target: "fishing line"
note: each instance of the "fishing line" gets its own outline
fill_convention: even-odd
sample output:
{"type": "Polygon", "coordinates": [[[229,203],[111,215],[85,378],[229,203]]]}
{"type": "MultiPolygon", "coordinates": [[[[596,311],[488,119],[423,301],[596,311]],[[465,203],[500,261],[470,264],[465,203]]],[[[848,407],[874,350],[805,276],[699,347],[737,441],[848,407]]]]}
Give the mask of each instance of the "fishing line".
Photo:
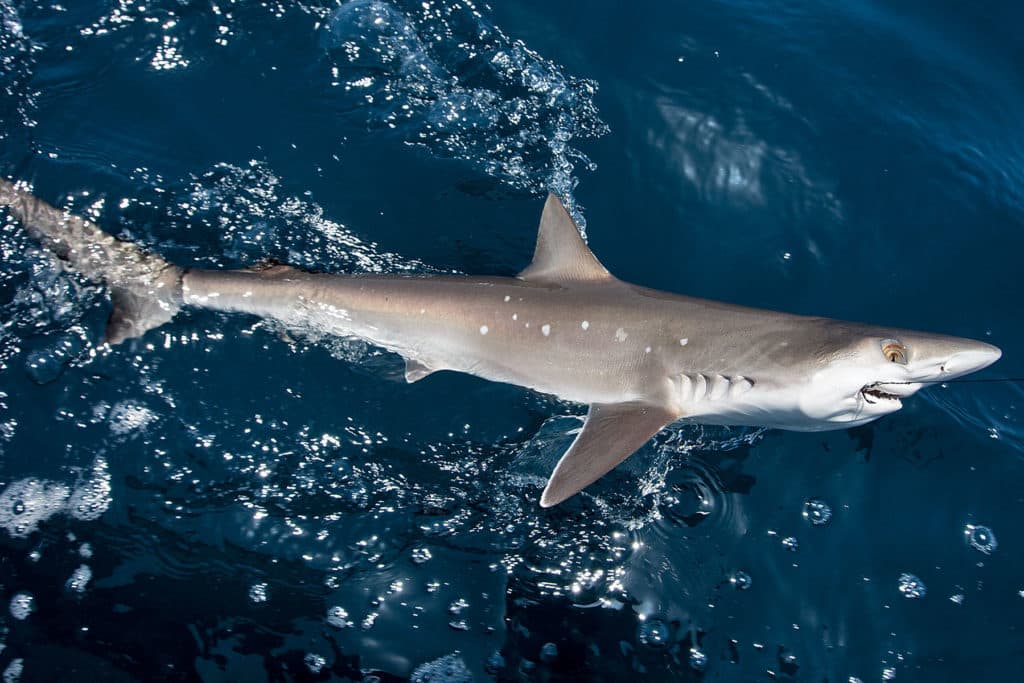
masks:
{"type": "MultiPolygon", "coordinates": [[[[1013,377],[1009,378],[980,378],[914,381],[887,381],[877,382],[862,389],[862,394],[866,403],[875,404],[878,402],[871,399],[869,390],[884,394],[888,393],[877,388],[879,387],[893,385],[917,385],[967,383],[994,383],[998,382],[1015,383],[1024,383],[1024,377],[1013,377]]],[[[897,399],[903,397],[890,395],[886,397],[897,399]]]]}
{"type": "Polygon", "coordinates": [[[891,382],[887,381],[875,383],[878,385],[913,384],[942,384],[965,383],[994,383],[998,382],[1017,383],[1024,383],[1024,377],[1013,377],[1009,378],[972,378],[958,379],[936,380],[908,381],[895,381],[891,382]]]}

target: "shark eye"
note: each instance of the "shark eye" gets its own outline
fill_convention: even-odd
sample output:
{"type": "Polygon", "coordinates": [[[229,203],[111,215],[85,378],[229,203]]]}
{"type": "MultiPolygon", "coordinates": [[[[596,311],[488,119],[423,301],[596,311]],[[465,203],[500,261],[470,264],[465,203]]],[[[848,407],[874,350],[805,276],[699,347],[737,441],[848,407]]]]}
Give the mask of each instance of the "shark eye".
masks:
{"type": "Polygon", "coordinates": [[[904,365],[907,363],[907,353],[906,349],[899,341],[892,339],[887,339],[882,341],[881,348],[882,352],[888,361],[904,365]]]}

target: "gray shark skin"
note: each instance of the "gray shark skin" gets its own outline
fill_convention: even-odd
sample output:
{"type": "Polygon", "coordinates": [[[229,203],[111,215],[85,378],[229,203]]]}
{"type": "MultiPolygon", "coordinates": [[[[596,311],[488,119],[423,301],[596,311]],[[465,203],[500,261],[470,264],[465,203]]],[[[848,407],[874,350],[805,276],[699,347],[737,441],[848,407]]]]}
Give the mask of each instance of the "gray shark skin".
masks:
{"type": "Polygon", "coordinates": [[[549,196],[543,210],[533,262],[516,277],[343,275],[307,273],[286,266],[232,271],[186,270],[113,237],[85,219],[61,211],[0,178],[0,200],[28,231],[73,269],[111,288],[113,307],[106,338],[113,345],[169,322],[183,305],[273,318],[287,326],[312,327],[330,334],[360,338],[401,355],[406,361],[406,379],[413,383],[439,370],[452,370],[528,388],[590,406],[586,421],[550,478],[539,502],[545,507],[558,504],[609,472],[666,425],[681,419],[710,424],[761,426],[809,432],[858,426],[895,411],[926,382],[953,379],[988,366],[1002,355],[997,347],[968,339],[748,308],[644,288],[614,278],[591,253],[558,198],[549,196]]]}

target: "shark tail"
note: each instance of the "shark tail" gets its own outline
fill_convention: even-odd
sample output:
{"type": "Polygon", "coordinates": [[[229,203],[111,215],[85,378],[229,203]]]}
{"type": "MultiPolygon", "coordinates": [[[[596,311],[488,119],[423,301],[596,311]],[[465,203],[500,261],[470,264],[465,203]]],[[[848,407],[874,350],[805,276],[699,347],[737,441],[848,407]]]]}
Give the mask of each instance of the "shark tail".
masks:
{"type": "Polygon", "coordinates": [[[15,184],[0,177],[0,207],[5,206],[35,240],[52,252],[71,269],[95,282],[106,284],[110,289],[113,307],[106,329],[106,341],[115,344],[136,337],[171,320],[182,305],[182,269],[132,243],[118,239],[88,220],[53,207],[15,184]]]}

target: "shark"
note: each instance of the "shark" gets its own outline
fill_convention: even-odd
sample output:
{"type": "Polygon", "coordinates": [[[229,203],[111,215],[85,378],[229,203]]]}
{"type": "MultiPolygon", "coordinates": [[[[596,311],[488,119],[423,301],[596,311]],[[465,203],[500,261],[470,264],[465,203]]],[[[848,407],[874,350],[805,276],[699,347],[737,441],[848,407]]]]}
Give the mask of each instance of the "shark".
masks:
{"type": "Polygon", "coordinates": [[[307,272],[282,264],[243,269],[196,269],[180,267],[130,241],[121,240],[85,218],[57,209],[18,185],[0,178],[0,204],[70,269],[110,289],[112,308],[105,332],[108,344],[120,344],[170,322],[184,306],[270,318],[286,326],[314,327],[329,334],[360,338],[403,357],[407,382],[417,382],[438,371],[454,371],[511,384],[588,406],[584,422],[551,474],[539,499],[542,507],[558,505],[611,471],[666,426],[681,420],[718,425],[756,426],[801,431],[835,430],[863,425],[900,409],[904,400],[930,383],[951,380],[989,366],[1001,357],[1000,348],[973,339],[758,309],[655,290],[618,279],[593,255],[560,199],[550,194],[544,203],[532,262],[516,276],[336,274],[307,272]]]}

